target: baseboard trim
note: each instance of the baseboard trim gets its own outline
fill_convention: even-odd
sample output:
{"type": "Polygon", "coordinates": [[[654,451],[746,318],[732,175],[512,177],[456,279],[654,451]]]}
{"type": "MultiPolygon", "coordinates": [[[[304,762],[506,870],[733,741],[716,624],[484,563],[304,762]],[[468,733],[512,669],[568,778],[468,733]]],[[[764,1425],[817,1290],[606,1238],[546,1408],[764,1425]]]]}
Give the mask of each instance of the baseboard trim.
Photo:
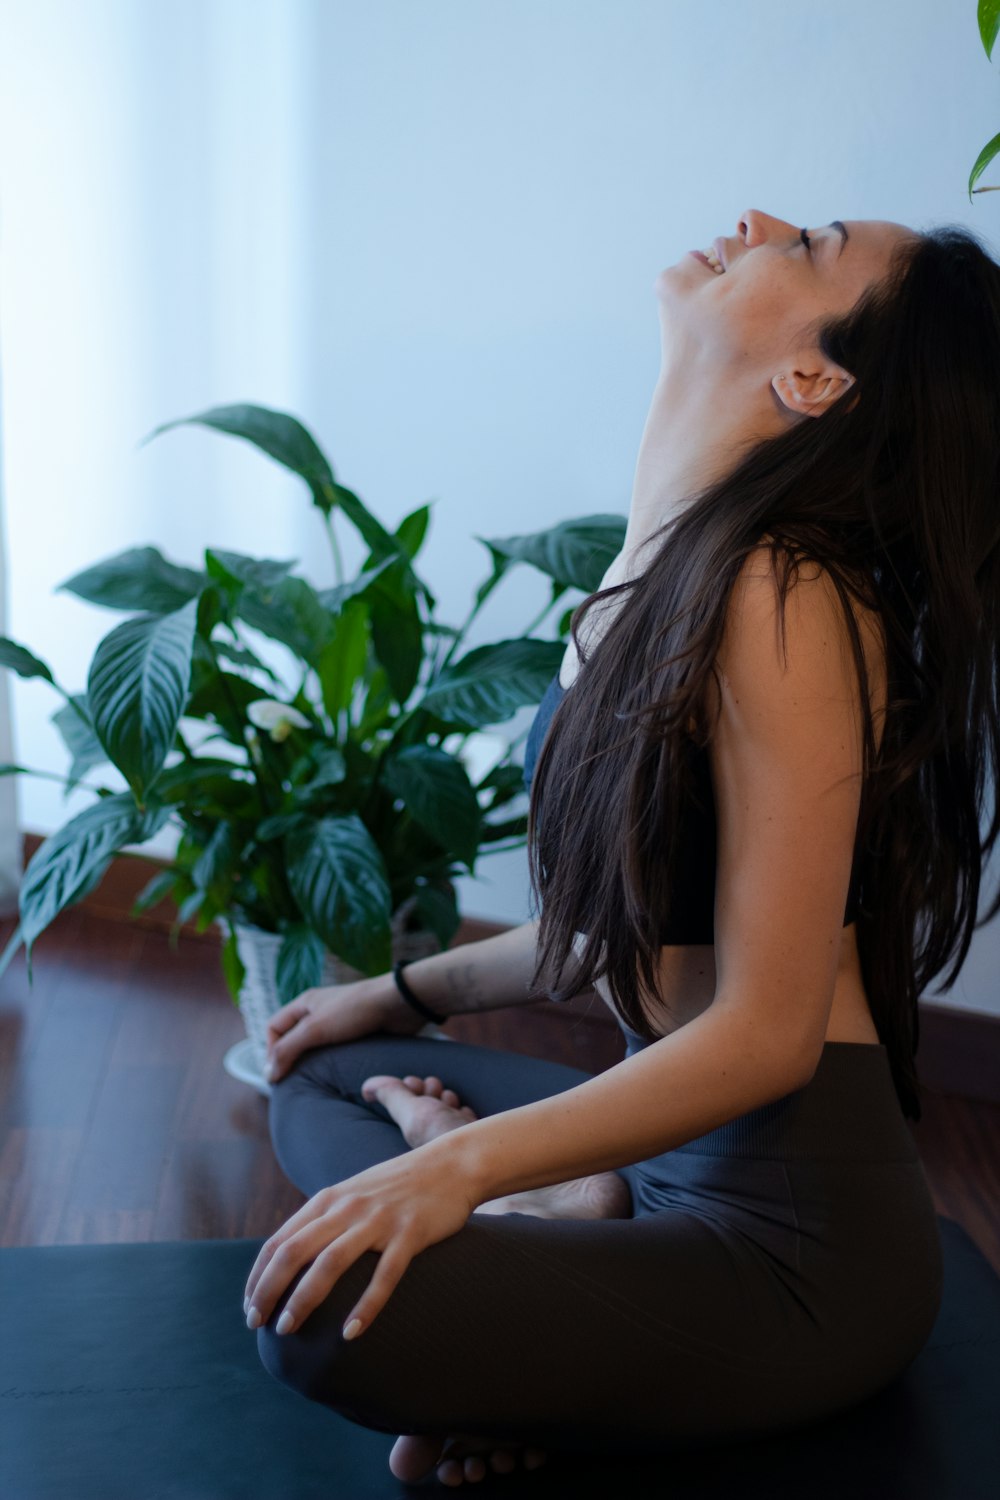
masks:
{"type": "MultiPolygon", "coordinates": [[[[920,1004],[920,1041],[916,1064],[921,1081],[931,1091],[1000,1104],[1000,1017],[922,1000],[920,1004]]],[[[177,909],[170,897],[133,919],[129,914],[137,895],[157,872],[167,867],[167,862],[147,855],[141,858],[125,855],[114,858],[99,887],[84,898],[80,905],[97,916],[118,921],[130,921],[148,929],[169,932],[177,920],[177,909]]],[[[460,946],[508,931],[513,923],[464,916],[451,946],[460,946]]],[[[586,1016],[589,1023],[615,1029],[615,1020],[603,1006],[595,1006],[592,991],[558,1008],[586,1016]]],[[[200,934],[191,922],[184,922],[178,930],[185,940],[218,945],[221,937],[214,927],[200,934]]],[[[23,832],[24,862],[31,858],[45,836],[31,832],[23,832]]]]}

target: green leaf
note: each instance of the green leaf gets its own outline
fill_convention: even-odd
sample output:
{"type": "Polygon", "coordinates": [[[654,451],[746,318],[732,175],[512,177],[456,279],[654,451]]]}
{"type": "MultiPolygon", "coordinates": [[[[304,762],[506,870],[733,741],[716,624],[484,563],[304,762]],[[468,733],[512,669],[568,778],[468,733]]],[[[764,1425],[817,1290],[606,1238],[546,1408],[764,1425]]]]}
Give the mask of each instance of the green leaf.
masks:
{"type": "Polygon", "coordinates": [[[390,890],[382,855],[359,817],[355,813],[326,817],[288,835],[284,845],[289,886],[307,924],[320,935],[330,950],[367,975],[386,971],[391,965],[390,890]]]}
{"type": "Polygon", "coordinates": [[[522,706],[537,706],[555,672],[559,670],[564,652],[563,643],[522,639],[515,639],[476,648],[444,670],[426,691],[418,706],[446,719],[474,728],[490,726],[507,720],[522,706]]]}
{"type": "Polygon", "coordinates": [[[255,404],[244,403],[213,408],[192,416],[168,422],[157,427],[143,442],[149,442],[158,435],[183,425],[201,425],[245,440],[305,480],[313,493],[315,503],[328,512],[335,483],[331,466],[311,434],[299,420],[290,414],[255,404]]]}
{"type": "Polygon", "coordinates": [[[382,559],[373,566],[368,566],[352,581],[321,591],[317,596],[324,608],[333,613],[339,613],[350,599],[366,596],[374,583],[386,570],[397,563],[399,559],[390,556],[382,559]]]}
{"type": "Polygon", "coordinates": [[[254,816],[259,805],[254,779],[247,769],[235,762],[206,756],[192,760],[184,760],[162,771],[156,782],[155,789],[157,801],[178,807],[182,817],[186,812],[207,813],[214,816],[237,815],[254,816]]]}
{"type": "MultiPolygon", "coordinates": [[[[982,150],[977,158],[969,178],[968,187],[970,202],[972,198],[973,186],[987,166],[1000,152],[1000,132],[992,138],[982,150]]],[[[988,189],[978,189],[975,191],[985,191],[988,189]]]]}
{"type": "Polygon", "coordinates": [[[463,763],[438,748],[417,743],[385,758],[383,771],[384,785],[403,801],[410,815],[447,851],[453,851],[472,869],[478,847],[481,816],[477,798],[463,763]]]}
{"type": "Polygon", "coordinates": [[[526,562],[551,577],[560,585],[577,587],[587,594],[598,591],[605,573],[624,546],[627,518],[613,513],[600,513],[584,517],[570,519],[542,532],[503,538],[475,538],[485,543],[493,555],[495,568],[503,569],[511,562],[526,562]]]}
{"type": "Polygon", "coordinates": [[[9,668],[25,679],[41,677],[55,686],[55,680],[49,667],[25,647],[4,636],[0,636],[0,666],[9,668]]]}
{"type": "Polygon", "coordinates": [[[406,552],[411,561],[417,556],[423,544],[428,527],[430,514],[430,504],[425,504],[404,517],[395,531],[395,536],[406,552]]]}
{"type": "Polygon", "coordinates": [[[557,633],[559,637],[565,640],[569,633],[573,614],[575,610],[580,605],[574,605],[569,608],[561,615],[557,624],[557,633]]]}
{"type": "Polygon", "coordinates": [[[978,11],[977,18],[981,39],[988,58],[992,61],[992,52],[1000,25],[1000,0],[978,0],[978,11]]]}
{"type": "Polygon", "coordinates": [[[232,873],[237,853],[232,826],[226,820],[219,820],[213,829],[199,857],[190,870],[190,877],[196,889],[205,892],[227,879],[232,873]]]}
{"type": "Polygon", "coordinates": [[[228,664],[261,672],[272,682],[283,688],[281,680],[276,673],[253,652],[249,648],[232,645],[222,641],[213,642],[217,656],[228,664]]]}
{"type": "Polygon", "coordinates": [[[72,757],[68,780],[63,794],[67,796],[93,766],[107,763],[108,757],[90,723],[87,700],[86,695],[74,695],[71,703],[67,703],[51,716],[51,722],[55,725],[72,757]]]}
{"type": "Polygon", "coordinates": [[[209,575],[234,590],[246,585],[263,592],[274,589],[286,577],[297,560],[256,559],[252,557],[219,549],[205,549],[206,569],[209,575]]]}
{"type": "Polygon", "coordinates": [[[437,937],[442,951],[448,947],[460,925],[461,919],[454,897],[434,886],[421,884],[415,891],[416,909],[423,926],[437,937]]]}
{"type": "Polygon", "coordinates": [[[173,870],[168,869],[160,872],[151,879],[139,894],[130,910],[130,917],[138,916],[161,902],[172,892],[176,878],[173,870]]]}
{"type": "Polygon", "coordinates": [[[340,712],[351,708],[356,683],[364,674],[367,660],[369,619],[368,608],[363,601],[356,599],[349,602],[331,622],[331,637],[320,653],[316,666],[324,707],[335,725],[340,712]]]}
{"type": "Polygon", "coordinates": [[[311,666],[315,666],[331,637],[334,619],[323,606],[315,590],[303,579],[289,577],[281,580],[273,589],[261,590],[246,586],[235,608],[238,616],[267,637],[278,640],[311,666]]]}
{"type": "Polygon", "coordinates": [[[138,809],[132,796],[123,792],[107,796],[77,815],[41,844],[25,869],[19,893],[22,932],[29,959],[32,944],[59,912],[81,899],[99,884],[114,853],[126,845],[144,842],[159,830],[169,814],[166,808],[151,809],[144,813],[138,809]]]}
{"type": "Polygon", "coordinates": [[[311,754],[305,764],[314,766],[313,774],[296,788],[297,792],[304,795],[311,794],[325,787],[342,783],[346,776],[346,763],[343,753],[333,745],[319,745],[311,754]]]}
{"type": "Polygon", "coordinates": [[[239,997],[245,978],[245,968],[239,956],[234,925],[230,921],[228,936],[223,946],[221,956],[224,977],[232,1000],[238,1005],[239,997]]]}
{"type": "Polygon", "coordinates": [[[334,483],[331,499],[343,512],[375,555],[379,558],[398,556],[401,544],[370,513],[356,494],[338,483],[334,483]]]}
{"type": "Polygon", "coordinates": [[[276,966],[276,981],[280,1002],[285,1005],[307,989],[317,987],[321,984],[325,951],[323,942],[307,924],[301,923],[291,925],[287,928],[278,955],[276,966]]]}
{"type": "Polygon", "coordinates": [[[368,595],[369,600],[372,642],[377,659],[385,670],[396,701],[402,704],[406,702],[416,685],[423,656],[423,630],[415,593],[410,584],[410,575],[401,568],[380,577],[368,595]]]}
{"type": "Polygon", "coordinates": [[[127,550],[76,574],[58,586],[58,590],[64,590],[95,604],[114,609],[162,613],[174,612],[201,593],[207,581],[203,573],[169,563],[153,545],[127,550]]]}
{"type": "Polygon", "coordinates": [[[100,642],[92,661],[88,681],[88,699],[95,732],[113,764],[119,768],[140,802],[162,768],[174,740],[187,697],[190,678],[197,603],[193,599],[180,610],[168,615],[146,615],[124,622],[100,642]]]}
{"type": "Polygon", "coordinates": [[[261,820],[256,830],[255,837],[260,842],[266,842],[289,833],[308,826],[310,821],[307,815],[298,810],[292,812],[272,815],[261,820]]]}

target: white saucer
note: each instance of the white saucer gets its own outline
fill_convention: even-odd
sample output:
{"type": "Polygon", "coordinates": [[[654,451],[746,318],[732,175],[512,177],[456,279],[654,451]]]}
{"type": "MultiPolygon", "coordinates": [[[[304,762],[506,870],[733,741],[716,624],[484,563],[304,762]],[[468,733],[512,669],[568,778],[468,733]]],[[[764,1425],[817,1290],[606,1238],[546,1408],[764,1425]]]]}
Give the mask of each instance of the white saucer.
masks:
{"type": "MultiPolygon", "coordinates": [[[[225,1071],[232,1077],[249,1085],[265,1097],[269,1097],[272,1091],[271,1086],[259,1071],[252,1041],[249,1037],[244,1037],[229,1048],[224,1055],[223,1064],[225,1071]]],[[[415,1035],[437,1040],[450,1041],[457,1040],[433,1022],[429,1022],[415,1035]]]]}

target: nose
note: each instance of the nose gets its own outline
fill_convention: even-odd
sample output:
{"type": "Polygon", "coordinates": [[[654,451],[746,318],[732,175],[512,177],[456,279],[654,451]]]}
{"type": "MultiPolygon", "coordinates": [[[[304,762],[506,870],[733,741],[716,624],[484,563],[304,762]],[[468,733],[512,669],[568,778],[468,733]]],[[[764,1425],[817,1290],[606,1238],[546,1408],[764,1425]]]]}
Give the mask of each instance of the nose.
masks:
{"type": "Polygon", "coordinates": [[[757,210],[749,209],[740,214],[737,229],[738,234],[748,249],[771,238],[789,235],[796,236],[799,231],[790,222],[784,221],[757,210]]]}

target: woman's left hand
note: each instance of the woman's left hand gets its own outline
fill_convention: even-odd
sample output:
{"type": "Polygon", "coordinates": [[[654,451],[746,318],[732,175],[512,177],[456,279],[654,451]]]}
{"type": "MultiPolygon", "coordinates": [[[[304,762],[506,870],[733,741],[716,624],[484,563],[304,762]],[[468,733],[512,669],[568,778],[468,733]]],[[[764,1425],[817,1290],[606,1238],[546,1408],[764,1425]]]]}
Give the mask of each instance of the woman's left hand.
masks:
{"type": "Polygon", "coordinates": [[[368,1249],[381,1252],[378,1265],[363,1295],[344,1323],[345,1337],[353,1337],[368,1328],[385,1305],[415,1254],[460,1230],[478,1205],[473,1189],[452,1158],[424,1146],[389,1159],[316,1193],[262,1246],[248,1278],[245,1302],[249,1326],[258,1327],[251,1314],[256,1309],[260,1324],[267,1323],[280,1296],[304,1265],[314,1262],[289,1299],[275,1330],[280,1334],[297,1329],[329,1293],[342,1273],[368,1249]],[[357,1319],[361,1326],[348,1336],[345,1330],[357,1319]]]}

